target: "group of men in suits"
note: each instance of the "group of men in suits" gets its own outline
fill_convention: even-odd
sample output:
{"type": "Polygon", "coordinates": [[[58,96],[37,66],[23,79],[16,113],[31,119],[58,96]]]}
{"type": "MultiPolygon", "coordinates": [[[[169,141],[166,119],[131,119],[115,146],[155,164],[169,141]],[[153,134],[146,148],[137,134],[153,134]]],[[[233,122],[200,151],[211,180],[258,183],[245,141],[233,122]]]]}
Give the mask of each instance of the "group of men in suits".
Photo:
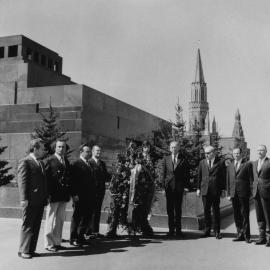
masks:
{"type": "Polygon", "coordinates": [[[105,194],[105,182],[109,180],[109,175],[107,171],[105,163],[100,159],[101,149],[97,144],[91,148],[87,145],[80,146],[80,157],[71,165],[66,156],[66,142],[59,140],[55,143],[55,153],[43,162],[42,160],[44,153],[44,143],[39,139],[35,139],[30,142],[29,155],[22,159],[19,163],[17,176],[20,195],[21,205],[23,211],[19,250],[18,254],[21,258],[28,259],[40,255],[35,252],[42,218],[45,205],[47,205],[46,219],[44,233],[44,239],[45,249],[51,252],[56,252],[61,249],[65,249],[65,247],[61,246],[63,226],[65,218],[65,211],[67,202],[72,198],[74,210],[70,230],[70,244],[76,246],[87,244],[86,238],[92,238],[103,237],[99,232],[99,226],[102,202],[105,194]]]}
{"type": "Polygon", "coordinates": [[[241,148],[237,147],[233,149],[233,161],[226,165],[224,160],[221,160],[215,157],[215,150],[211,145],[205,148],[206,159],[201,162],[199,168],[199,177],[197,195],[202,195],[205,219],[205,230],[202,237],[206,237],[210,236],[211,224],[211,206],[213,210],[215,237],[221,240],[220,227],[220,210],[219,208],[220,196],[223,190],[227,189],[227,195],[229,200],[231,200],[234,212],[234,218],[237,231],[237,236],[232,240],[236,242],[243,241],[247,243],[251,243],[250,236],[250,224],[249,217],[251,196],[254,198],[255,209],[259,231],[259,238],[254,244],[261,245],[265,244],[266,247],[270,247],[270,160],[266,157],[267,149],[265,145],[259,145],[257,150],[258,158],[254,163],[243,159],[241,148]],[[223,172],[226,171],[226,178],[223,172]]]}
{"type": "MultiPolygon", "coordinates": [[[[61,243],[66,204],[72,196],[74,210],[71,223],[70,234],[70,245],[81,246],[87,244],[87,239],[95,237],[102,237],[99,231],[101,208],[105,193],[105,182],[110,179],[104,162],[100,160],[101,148],[95,144],[92,149],[87,145],[81,145],[79,158],[71,165],[66,157],[66,142],[57,140],[55,147],[55,153],[43,162],[44,146],[42,140],[36,139],[30,142],[29,155],[20,161],[18,169],[18,182],[21,204],[23,212],[19,251],[18,255],[23,258],[31,258],[39,255],[35,252],[44,208],[48,202],[45,225],[45,248],[49,251],[55,252],[62,248],[61,243]]],[[[245,241],[251,244],[250,235],[249,208],[251,195],[253,195],[259,231],[259,238],[254,244],[270,246],[270,159],[266,156],[267,150],[266,145],[260,145],[257,150],[258,160],[254,162],[243,160],[241,148],[233,149],[233,161],[227,164],[225,160],[217,157],[213,146],[204,147],[205,157],[200,163],[198,169],[197,196],[202,196],[205,222],[205,229],[202,237],[210,237],[212,221],[211,216],[211,208],[213,213],[213,228],[216,239],[221,239],[220,228],[220,198],[226,189],[228,198],[232,203],[234,211],[234,218],[237,230],[237,237],[232,241],[245,241]]],[[[181,223],[183,194],[188,191],[190,179],[188,162],[178,142],[174,141],[170,143],[170,155],[163,158],[160,175],[165,189],[169,229],[168,236],[183,237],[181,223]]]]}
{"type": "MultiPolygon", "coordinates": [[[[214,235],[217,240],[222,238],[220,231],[220,197],[225,196],[226,190],[228,199],[231,200],[234,212],[234,218],[237,231],[237,235],[233,242],[244,241],[251,244],[250,233],[250,224],[249,217],[251,196],[253,196],[259,230],[259,239],[254,243],[257,245],[264,245],[270,248],[270,159],[266,157],[267,149],[265,145],[259,145],[257,150],[258,156],[258,161],[252,162],[244,159],[241,148],[237,147],[232,150],[233,161],[229,162],[216,156],[215,147],[207,146],[204,149],[205,158],[199,164],[198,171],[197,192],[197,196],[201,196],[203,204],[205,228],[201,238],[210,237],[212,225],[211,210],[213,215],[213,225],[214,235]]],[[[168,236],[177,236],[183,237],[181,226],[181,215],[183,194],[188,191],[189,183],[189,165],[179,146],[178,142],[174,141],[170,143],[170,149],[171,155],[164,157],[162,164],[161,177],[165,190],[166,196],[169,232],[168,236]]]]}

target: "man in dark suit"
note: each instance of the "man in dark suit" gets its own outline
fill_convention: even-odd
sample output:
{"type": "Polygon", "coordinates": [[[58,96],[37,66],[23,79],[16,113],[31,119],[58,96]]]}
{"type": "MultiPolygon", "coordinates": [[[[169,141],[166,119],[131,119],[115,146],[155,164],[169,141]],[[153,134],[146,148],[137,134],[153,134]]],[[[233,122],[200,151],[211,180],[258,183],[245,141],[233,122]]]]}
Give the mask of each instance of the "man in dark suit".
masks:
{"type": "Polygon", "coordinates": [[[65,156],[66,152],[66,144],[64,141],[58,140],[55,145],[55,154],[49,157],[46,161],[45,168],[48,181],[49,200],[49,204],[47,207],[45,227],[45,247],[48,251],[55,252],[61,249],[65,248],[61,246],[63,226],[65,218],[65,211],[67,202],[70,200],[70,166],[68,161],[65,156]]]}
{"type": "Polygon", "coordinates": [[[249,201],[251,194],[251,186],[253,181],[252,164],[249,162],[245,162],[242,157],[242,152],[240,148],[233,148],[233,154],[234,160],[227,168],[227,193],[228,199],[232,201],[234,212],[234,217],[235,223],[237,230],[237,237],[232,241],[246,241],[247,243],[251,243],[250,238],[250,231],[249,212],[250,210],[249,205],[249,201]]]}
{"type": "Polygon", "coordinates": [[[205,228],[204,234],[200,237],[209,237],[211,230],[211,207],[213,211],[214,221],[214,230],[216,239],[221,239],[222,237],[220,233],[220,197],[224,189],[225,191],[226,179],[226,170],[225,161],[220,159],[216,156],[214,147],[210,146],[206,146],[204,150],[206,158],[200,162],[198,170],[198,177],[197,196],[202,195],[203,206],[204,208],[205,228]]]}
{"type": "Polygon", "coordinates": [[[87,145],[82,145],[80,148],[80,157],[73,163],[72,168],[72,172],[71,191],[73,199],[73,204],[74,210],[71,222],[70,233],[70,244],[76,246],[81,246],[87,244],[84,237],[88,225],[93,214],[95,200],[96,190],[95,181],[92,170],[90,166],[89,160],[91,156],[91,148],[87,145]]]}
{"type": "Polygon", "coordinates": [[[268,247],[270,247],[270,161],[268,157],[266,157],[267,149],[265,145],[260,145],[257,150],[258,154],[258,160],[253,163],[253,173],[254,177],[253,188],[253,194],[258,225],[259,227],[259,239],[254,244],[260,245],[264,244],[268,247]]]}
{"type": "Polygon", "coordinates": [[[47,182],[45,172],[45,168],[43,164],[39,159],[43,157],[44,151],[44,146],[40,139],[35,139],[30,142],[30,154],[19,162],[17,179],[18,177],[18,182],[22,212],[22,221],[23,221],[21,229],[19,250],[18,254],[21,258],[28,259],[38,255],[35,251],[36,249],[44,207],[47,201],[47,182]]]}
{"type": "Polygon", "coordinates": [[[100,224],[101,210],[106,188],[105,186],[105,182],[109,180],[110,177],[107,171],[106,165],[105,162],[100,159],[101,155],[101,147],[95,144],[92,148],[92,156],[89,162],[93,172],[93,174],[95,181],[96,187],[95,206],[94,213],[92,217],[92,221],[90,223],[87,233],[88,237],[92,233],[91,237],[103,237],[103,235],[99,233],[100,224]]]}
{"type": "Polygon", "coordinates": [[[180,148],[178,142],[174,141],[170,143],[170,149],[171,155],[164,157],[161,168],[161,180],[165,188],[166,198],[166,204],[167,210],[169,231],[167,235],[170,237],[175,235],[179,237],[183,236],[182,231],[181,225],[182,207],[182,201],[184,192],[188,191],[189,183],[189,166],[186,160],[183,155],[178,152],[180,148]]]}

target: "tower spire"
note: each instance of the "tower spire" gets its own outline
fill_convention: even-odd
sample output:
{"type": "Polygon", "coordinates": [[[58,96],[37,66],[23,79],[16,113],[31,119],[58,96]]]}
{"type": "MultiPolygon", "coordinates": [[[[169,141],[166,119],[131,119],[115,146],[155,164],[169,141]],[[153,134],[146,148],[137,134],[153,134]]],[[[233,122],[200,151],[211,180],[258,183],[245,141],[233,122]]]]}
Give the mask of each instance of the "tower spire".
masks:
{"type": "Polygon", "coordinates": [[[235,122],[233,130],[232,137],[240,139],[244,139],[244,135],[242,126],[241,121],[241,116],[238,108],[235,115],[235,122]]]}
{"type": "Polygon", "coordinates": [[[204,78],[202,64],[200,52],[200,50],[198,47],[197,56],[196,70],[195,73],[195,81],[193,82],[198,83],[205,83],[204,78]]]}
{"type": "Polygon", "coordinates": [[[212,133],[215,134],[217,133],[217,124],[214,116],[212,124],[212,133]]]}
{"type": "Polygon", "coordinates": [[[205,82],[203,73],[201,57],[200,53],[200,49],[198,49],[197,54],[196,68],[195,75],[195,81],[192,82],[191,87],[191,100],[189,103],[189,130],[192,135],[192,130],[195,124],[195,120],[197,119],[197,124],[201,131],[207,131],[206,127],[207,115],[209,108],[209,106],[207,100],[207,86],[205,82]]]}

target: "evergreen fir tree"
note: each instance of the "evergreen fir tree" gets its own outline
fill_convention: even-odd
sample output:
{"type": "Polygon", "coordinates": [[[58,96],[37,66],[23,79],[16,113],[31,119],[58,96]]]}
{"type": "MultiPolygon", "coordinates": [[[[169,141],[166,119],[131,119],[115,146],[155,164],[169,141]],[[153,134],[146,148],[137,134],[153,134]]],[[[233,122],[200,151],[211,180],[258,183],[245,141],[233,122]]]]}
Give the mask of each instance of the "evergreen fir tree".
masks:
{"type": "Polygon", "coordinates": [[[213,136],[212,134],[211,141],[211,145],[215,148],[217,157],[222,158],[226,157],[225,156],[225,155],[222,154],[222,150],[223,148],[224,147],[220,146],[220,136],[218,134],[214,134],[213,136]]]}
{"type": "Polygon", "coordinates": [[[42,118],[42,123],[40,127],[34,129],[34,133],[32,134],[32,138],[37,138],[41,139],[44,143],[45,150],[45,154],[44,158],[48,157],[54,153],[54,149],[52,147],[53,143],[60,139],[64,141],[66,141],[69,139],[65,138],[66,132],[62,131],[58,126],[57,121],[57,115],[50,102],[49,112],[48,116],[45,115],[41,113],[43,120],[42,118]]]}
{"type": "MultiPolygon", "coordinates": [[[[6,165],[8,165],[8,162],[5,160],[0,159],[0,186],[8,184],[14,177],[14,175],[10,174],[9,175],[9,170],[12,168],[6,165]]],[[[0,155],[6,150],[7,146],[0,146],[0,155]]]]}
{"type": "Polygon", "coordinates": [[[173,140],[178,141],[181,145],[183,142],[183,141],[185,133],[185,123],[183,119],[183,110],[179,103],[179,98],[178,101],[175,107],[176,112],[175,117],[176,118],[175,123],[172,123],[172,134],[173,140]]]}
{"type": "Polygon", "coordinates": [[[191,126],[192,131],[192,135],[188,135],[186,132],[186,124],[183,119],[183,110],[181,106],[178,101],[175,108],[176,112],[176,120],[173,124],[173,139],[179,142],[180,146],[180,155],[188,161],[190,169],[190,177],[191,189],[196,189],[196,185],[198,176],[198,166],[200,161],[204,158],[203,151],[204,140],[202,137],[201,130],[198,122],[197,121],[191,126]]]}
{"type": "Polygon", "coordinates": [[[188,137],[188,141],[189,140],[187,149],[189,166],[190,166],[190,177],[191,187],[192,189],[196,189],[197,185],[198,175],[198,167],[200,162],[204,157],[204,153],[203,149],[205,142],[205,141],[202,136],[201,130],[198,122],[196,120],[194,124],[192,127],[192,133],[193,135],[188,137]]]}

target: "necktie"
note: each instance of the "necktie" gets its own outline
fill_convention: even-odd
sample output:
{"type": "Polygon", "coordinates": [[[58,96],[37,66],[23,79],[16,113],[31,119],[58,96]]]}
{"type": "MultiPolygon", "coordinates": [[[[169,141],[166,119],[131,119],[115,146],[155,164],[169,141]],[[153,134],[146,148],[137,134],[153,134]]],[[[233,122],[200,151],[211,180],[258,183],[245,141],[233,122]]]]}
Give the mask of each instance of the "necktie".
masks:
{"type": "Polygon", "coordinates": [[[208,161],[209,166],[210,170],[212,166],[210,165],[212,164],[211,160],[208,161]]]}
{"type": "Polygon", "coordinates": [[[38,159],[37,161],[38,165],[40,168],[43,174],[43,168],[41,163],[38,159]]]}
{"type": "Polygon", "coordinates": [[[259,172],[261,170],[262,162],[262,160],[260,158],[258,161],[258,168],[257,168],[259,172]]]}
{"type": "Polygon", "coordinates": [[[63,157],[61,157],[60,160],[60,161],[65,167],[65,162],[63,157]]]}
{"type": "Polygon", "coordinates": [[[176,156],[174,155],[173,154],[172,159],[173,166],[175,166],[176,162],[176,156]]]}

